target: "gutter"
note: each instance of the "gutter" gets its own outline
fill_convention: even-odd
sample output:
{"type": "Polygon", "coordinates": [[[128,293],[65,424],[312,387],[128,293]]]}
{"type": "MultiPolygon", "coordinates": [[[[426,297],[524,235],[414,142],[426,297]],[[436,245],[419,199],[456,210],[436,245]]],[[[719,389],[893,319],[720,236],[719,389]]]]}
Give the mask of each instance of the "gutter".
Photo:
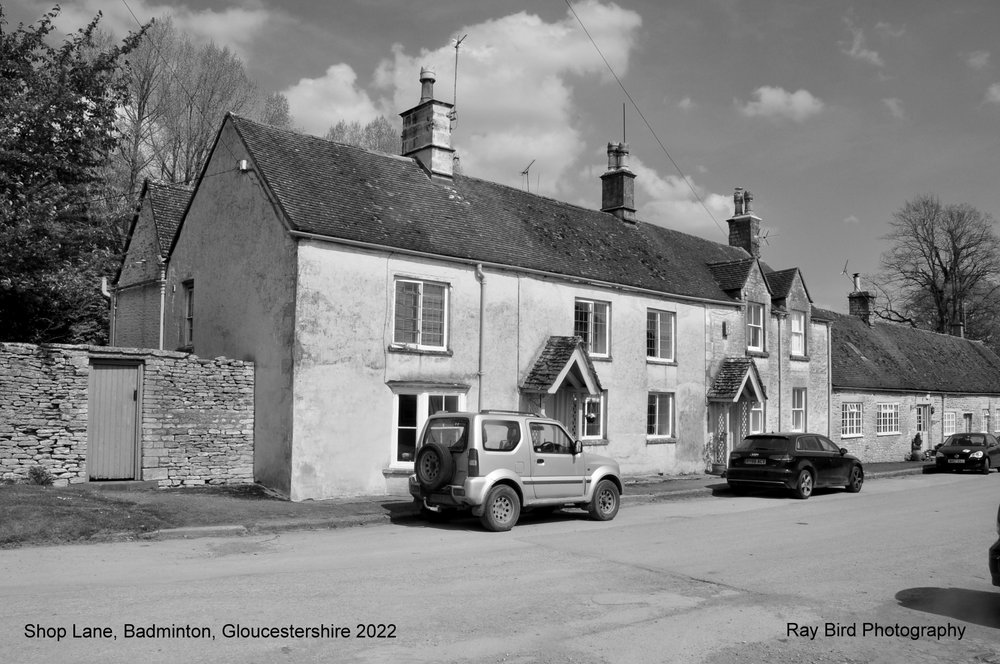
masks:
{"type": "Polygon", "coordinates": [[[740,302],[717,300],[669,293],[646,288],[625,285],[582,277],[578,277],[536,269],[478,260],[454,257],[416,250],[393,247],[380,244],[340,238],[294,230],[289,230],[290,234],[296,238],[360,248],[383,253],[404,255],[455,263],[468,266],[479,266],[504,271],[534,275],[556,280],[660,297],[667,297],[674,300],[739,308],[744,308],[744,304],[740,302]]]}

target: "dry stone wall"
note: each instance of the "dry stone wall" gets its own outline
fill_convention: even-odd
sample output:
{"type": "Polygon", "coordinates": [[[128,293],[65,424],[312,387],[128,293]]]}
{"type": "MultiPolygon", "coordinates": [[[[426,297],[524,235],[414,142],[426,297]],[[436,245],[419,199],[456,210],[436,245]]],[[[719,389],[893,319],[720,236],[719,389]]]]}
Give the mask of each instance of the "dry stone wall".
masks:
{"type": "Polygon", "coordinates": [[[135,362],[142,366],[139,412],[140,479],[157,481],[161,487],[253,482],[254,372],[253,363],[222,358],[204,359],[186,353],[110,347],[0,343],[0,480],[19,481],[27,479],[32,466],[46,469],[58,485],[87,481],[89,382],[92,362],[111,359],[135,362]]]}

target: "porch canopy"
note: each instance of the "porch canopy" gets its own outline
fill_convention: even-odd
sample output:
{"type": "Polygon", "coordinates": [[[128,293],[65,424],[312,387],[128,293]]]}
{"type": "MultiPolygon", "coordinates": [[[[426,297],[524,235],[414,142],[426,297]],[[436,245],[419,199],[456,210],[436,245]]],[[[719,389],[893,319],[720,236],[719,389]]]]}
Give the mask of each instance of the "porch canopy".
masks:
{"type": "Polygon", "coordinates": [[[582,338],[573,336],[551,336],[533,367],[528,373],[521,387],[523,394],[542,397],[555,394],[564,387],[577,391],[586,392],[591,395],[599,395],[603,390],[593,365],[587,353],[582,338]]]}
{"type": "Polygon", "coordinates": [[[743,400],[765,403],[766,395],[756,364],[751,357],[737,357],[725,359],[708,392],[707,397],[710,402],[721,402],[734,403],[743,400]]]}

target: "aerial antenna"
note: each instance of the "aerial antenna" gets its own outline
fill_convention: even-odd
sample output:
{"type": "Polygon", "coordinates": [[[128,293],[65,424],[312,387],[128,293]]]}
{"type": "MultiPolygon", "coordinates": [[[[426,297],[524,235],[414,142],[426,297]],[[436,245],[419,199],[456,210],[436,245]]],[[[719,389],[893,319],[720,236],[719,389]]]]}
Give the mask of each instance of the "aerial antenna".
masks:
{"type": "Polygon", "coordinates": [[[453,105],[452,109],[449,113],[449,119],[451,123],[451,128],[454,128],[457,124],[457,84],[458,70],[459,48],[468,35],[467,33],[460,38],[456,38],[454,46],[455,50],[454,84],[453,91],[453,105]]]}
{"type": "Polygon", "coordinates": [[[622,106],[622,130],[623,128],[622,137],[622,142],[627,144],[626,135],[626,105],[623,101],[622,106]]]}
{"type": "Polygon", "coordinates": [[[527,186],[527,190],[530,194],[530,174],[529,176],[530,167],[534,164],[536,160],[534,158],[521,172],[522,177],[524,178],[527,186]]]}

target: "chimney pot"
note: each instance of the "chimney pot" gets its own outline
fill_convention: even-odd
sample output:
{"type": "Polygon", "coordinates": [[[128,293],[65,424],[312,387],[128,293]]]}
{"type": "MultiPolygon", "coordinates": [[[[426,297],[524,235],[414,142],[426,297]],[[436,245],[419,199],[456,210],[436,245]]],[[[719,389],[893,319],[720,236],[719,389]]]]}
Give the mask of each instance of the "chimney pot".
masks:
{"type": "Polygon", "coordinates": [[[451,125],[449,114],[454,105],[433,99],[433,85],[436,79],[434,71],[426,66],[420,70],[421,94],[420,102],[414,107],[401,113],[403,128],[401,139],[401,155],[409,157],[414,157],[426,171],[437,176],[452,177],[454,173],[454,150],[451,146],[451,125]]]}
{"type": "Polygon", "coordinates": [[[436,75],[433,69],[426,67],[422,67],[420,72],[421,94],[420,103],[422,103],[433,99],[433,86],[436,80],[436,75]]]}
{"type": "Polygon", "coordinates": [[[734,203],[734,216],[739,216],[743,214],[743,187],[736,187],[734,193],[733,197],[734,203]]]}
{"type": "Polygon", "coordinates": [[[628,168],[627,159],[629,148],[627,143],[617,143],[609,142],[607,147],[608,157],[608,171],[601,176],[602,182],[602,211],[610,213],[627,222],[636,223],[637,221],[634,199],[634,184],[635,174],[628,168]]]}

